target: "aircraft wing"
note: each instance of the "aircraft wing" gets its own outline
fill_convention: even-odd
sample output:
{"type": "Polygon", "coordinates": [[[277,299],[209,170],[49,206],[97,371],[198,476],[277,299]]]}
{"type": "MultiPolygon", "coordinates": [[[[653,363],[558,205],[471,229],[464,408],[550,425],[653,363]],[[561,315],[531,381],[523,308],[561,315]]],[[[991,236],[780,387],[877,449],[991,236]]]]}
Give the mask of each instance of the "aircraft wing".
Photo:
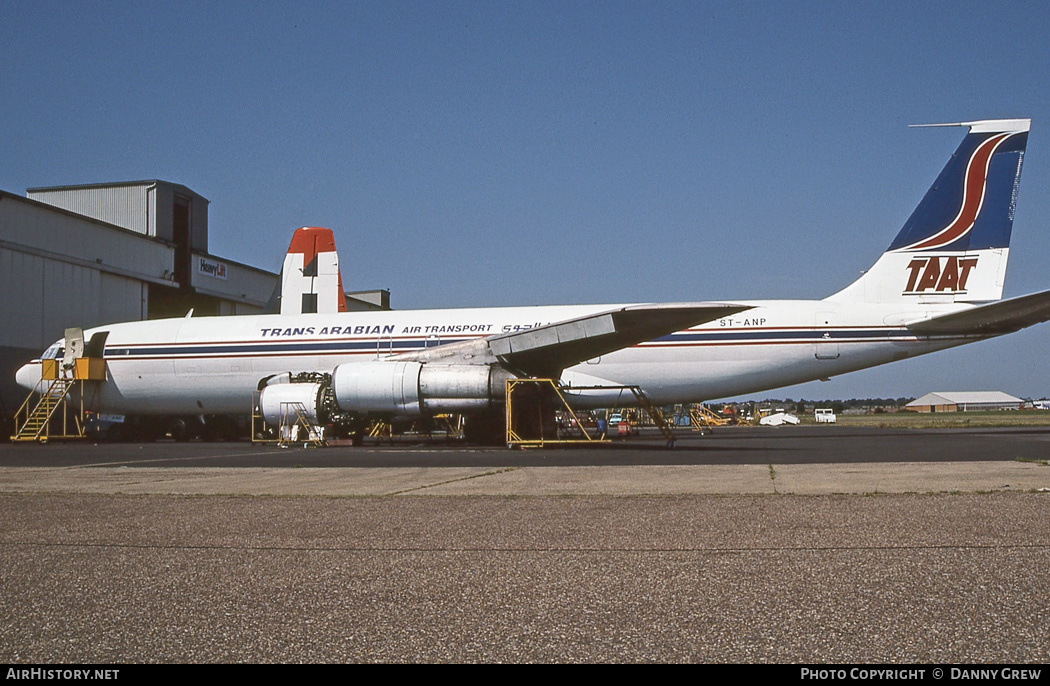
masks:
{"type": "Polygon", "coordinates": [[[513,372],[529,376],[555,378],[566,368],[590,359],[749,309],[747,305],[720,303],[672,303],[630,306],[512,333],[494,335],[483,339],[440,346],[426,351],[395,356],[399,359],[409,359],[425,362],[462,363],[466,357],[476,364],[479,353],[490,361],[496,361],[513,372]]]}
{"type": "Polygon", "coordinates": [[[1010,333],[1035,324],[1050,320],[1050,290],[979,306],[966,310],[906,324],[911,331],[921,334],[954,334],[997,335],[1010,333]]]}

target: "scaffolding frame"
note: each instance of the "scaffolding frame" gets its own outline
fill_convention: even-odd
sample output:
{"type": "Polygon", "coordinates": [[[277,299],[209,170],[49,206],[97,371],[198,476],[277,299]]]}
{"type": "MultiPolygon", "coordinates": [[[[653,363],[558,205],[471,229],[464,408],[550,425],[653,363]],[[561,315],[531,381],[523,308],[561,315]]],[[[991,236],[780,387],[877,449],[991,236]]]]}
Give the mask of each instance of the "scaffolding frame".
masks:
{"type": "Polygon", "coordinates": [[[703,432],[710,431],[715,426],[725,426],[731,423],[731,419],[721,416],[702,404],[698,404],[691,407],[689,411],[690,424],[693,431],[698,431],[703,432]]]}
{"type": "Polygon", "coordinates": [[[554,379],[517,378],[519,379],[507,379],[505,393],[506,431],[506,443],[509,448],[518,447],[543,447],[548,444],[583,444],[608,442],[607,438],[602,437],[592,438],[585,429],[554,379]],[[552,438],[546,438],[541,435],[539,438],[527,438],[520,436],[515,426],[514,417],[514,397],[515,391],[526,386],[530,386],[545,390],[549,387],[564,409],[572,419],[584,438],[561,439],[556,436],[552,438]]]}
{"type": "MultiPolygon", "coordinates": [[[[506,443],[509,448],[543,447],[549,444],[575,445],[604,443],[612,441],[606,436],[592,438],[585,429],[570,404],[557,380],[548,378],[520,378],[506,380],[505,406],[506,418],[506,443]],[[553,390],[553,395],[572,419],[584,438],[546,438],[542,435],[538,438],[522,437],[515,426],[513,405],[515,390],[526,385],[553,390]]],[[[626,386],[572,386],[573,391],[601,390],[606,391],[611,390],[630,391],[641,408],[645,410],[664,436],[668,448],[674,448],[677,439],[660,410],[652,404],[641,388],[635,385],[626,386]]]]}
{"type": "Polygon", "coordinates": [[[435,440],[435,433],[444,434],[445,440],[454,439],[459,439],[463,437],[463,416],[456,413],[443,413],[431,417],[432,427],[420,426],[420,420],[414,421],[407,430],[395,433],[394,424],[391,420],[382,418],[372,420],[367,426],[366,433],[369,438],[394,442],[396,436],[416,435],[431,441],[435,440]]]}
{"type": "Polygon", "coordinates": [[[259,437],[269,426],[262,414],[260,399],[261,391],[253,392],[251,429],[252,443],[275,444],[283,448],[299,443],[316,447],[326,447],[328,443],[324,436],[322,428],[310,417],[303,402],[281,402],[279,406],[279,422],[276,428],[277,438],[259,437]],[[257,422],[260,429],[257,433],[257,422]]]}

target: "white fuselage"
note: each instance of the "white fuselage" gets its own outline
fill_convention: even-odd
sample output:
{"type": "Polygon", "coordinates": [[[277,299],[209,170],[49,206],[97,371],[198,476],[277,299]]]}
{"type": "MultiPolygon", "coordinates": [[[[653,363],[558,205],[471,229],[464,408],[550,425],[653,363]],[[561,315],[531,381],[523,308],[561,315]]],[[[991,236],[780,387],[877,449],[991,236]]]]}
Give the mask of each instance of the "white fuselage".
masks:
{"type": "MultiPolygon", "coordinates": [[[[189,318],[116,324],[85,331],[85,338],[106,330],[107,379],[90,400],[98,411],[132,414],[242,414],[250,412],[253,392],[264,378],[285,372],[330,372],[339,364],[375,361],[391,355],[464,340],[517,331],[615,309],[624,305],[596,305],[465,309],[189,318]]],[[[578,364],[565,371],[561,381],[570,387],[638,385],[656,405],[700,401],[760,391],[828,377],[966,343],[980,336],[916,337],[902,324],[971,306],[965,305],[858,304],[829,301],[755,301],[743,303],[753,309],[578,364]]],[[[595,407],[630,403],[621,389],[577,393],[579,405],[595,407]]],[[[39,359],[19,370],[18,382],[31,388],[41,376],[39,359]]]]}

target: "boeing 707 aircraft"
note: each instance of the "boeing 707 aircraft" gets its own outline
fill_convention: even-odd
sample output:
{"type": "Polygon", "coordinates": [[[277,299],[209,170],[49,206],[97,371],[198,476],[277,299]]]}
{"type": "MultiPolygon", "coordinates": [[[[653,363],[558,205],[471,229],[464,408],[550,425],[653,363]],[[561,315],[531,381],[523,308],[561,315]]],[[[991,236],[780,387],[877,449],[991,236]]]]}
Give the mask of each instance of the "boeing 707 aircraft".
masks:
{"type": "MultiPolygon", "coordinates": [[[[967,121],[968,134],[885,252],[865,274],[844,289],[821,300],[585,305],[343,313],[332,307],[318,313],[172,319],[107,325],[83,332],[88,348],[105,358],[107,373],[90,402],[98,411],[143,416],[246,414],[254,391],[261,389],[263,410],[272,414],[279,403],[302,402],[319,422],[360,426],[369,417],[400,418],[455,412],[466,414],[474,436],[501,435],[506,380],[525,377],[556,378],[578,407],[604,407],[622,400],[623,386],[639,386],[655,405],[695,402],[761,391],[829,377],[1001,335],[1050,319],[1050,290],[1002,301],[1016,197],[1030,123],[1027,119],[967,121]]],[[[41,378],[39,358],[18,370],[17,382],[32,390],[41,378]]],[[[45,350],[42,359],[65,357],[64,338],[45,350]]]]}

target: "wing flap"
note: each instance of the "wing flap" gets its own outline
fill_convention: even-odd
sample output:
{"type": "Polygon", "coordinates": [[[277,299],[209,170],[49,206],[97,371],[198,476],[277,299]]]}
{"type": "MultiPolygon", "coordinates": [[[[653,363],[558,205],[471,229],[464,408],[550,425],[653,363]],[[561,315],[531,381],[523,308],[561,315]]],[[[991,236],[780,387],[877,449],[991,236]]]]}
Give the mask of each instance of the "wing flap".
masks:
{"type": "Polygon", "coordinates": [[[494,354],[501,357],[560,345],[566,345],[574,341],[581,341],[615,333],[616,329],[611,312],[594,317],[558,323],[513,334],[496,336],[489,340],[489,345],[494,354]]]}
{"type": "Polygon", "coordinates": [[[997,335],[1009,333],[1043,322],[1050,320],[1050,290],[984,305],[975,308],[910,323],[906,325],[913,332],[923,334],[948,334],[997,335]]]}

